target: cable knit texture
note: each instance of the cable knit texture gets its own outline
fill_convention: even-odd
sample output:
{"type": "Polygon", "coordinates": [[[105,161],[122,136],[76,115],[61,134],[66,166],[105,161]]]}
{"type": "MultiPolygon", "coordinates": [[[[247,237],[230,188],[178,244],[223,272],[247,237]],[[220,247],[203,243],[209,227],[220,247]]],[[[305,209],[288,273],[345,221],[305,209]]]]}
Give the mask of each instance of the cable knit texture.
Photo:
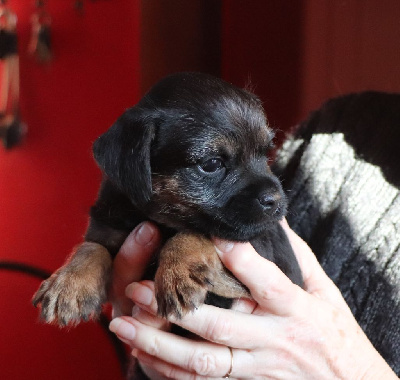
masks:
{"type": "Polygon", "coordinates": [[[400,94],[389,94],[372,92],[346,96],[328,101],[321,109],[315,112],[300,126],[295,135],[286,141],[276,157],[275,170],[282,180],[290,201],[288,220],[292,228],[310,245],[327,273],[340,289],[357,320],[374,345],[396,373],[400,375],[400,149],[400,94]]]}

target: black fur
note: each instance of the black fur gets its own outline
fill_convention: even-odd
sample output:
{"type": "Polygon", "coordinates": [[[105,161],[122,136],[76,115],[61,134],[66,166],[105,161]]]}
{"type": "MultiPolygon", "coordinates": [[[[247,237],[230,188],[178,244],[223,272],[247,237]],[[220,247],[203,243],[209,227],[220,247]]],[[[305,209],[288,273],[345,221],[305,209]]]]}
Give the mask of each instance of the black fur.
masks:
{"type": "Polygon", "coordinates": [[[211,76],[195,73],[181,73],[167,77],[152,88],[148,94],[134,107],[126,111],[107,132],[98,138],[94,144],[94,156],[105,175],[99,197],[92,209],[90,225],[85,240],[101,243],[115,256],[129,232],[141,221],[150,220],[160,225],[166,239],[178,231],[186,230],[236,241],[250,241],[260,255],[275,262],[295,284],[302,285],[302,277],[296,259],[284,232],[278,222],[286,213],[286,199],[278,180],[267,167],[267,152],[274,134],[268,126],[260,100],[254,95],[211,76]]]}

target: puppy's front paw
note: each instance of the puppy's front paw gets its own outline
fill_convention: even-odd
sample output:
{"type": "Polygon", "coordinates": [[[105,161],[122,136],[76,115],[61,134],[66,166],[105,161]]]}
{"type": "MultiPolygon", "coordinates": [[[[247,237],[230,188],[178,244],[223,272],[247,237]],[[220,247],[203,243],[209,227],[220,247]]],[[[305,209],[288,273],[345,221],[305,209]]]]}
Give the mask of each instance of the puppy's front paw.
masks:
{"type": "Polygon", "coordinates": [[[171,315],[180,318],[189,312],[194,310],[204,303],[208,291],[229,298],[240,297],[248,293],[239,282],[227,273],[217,255],[214,247],[210,240],[201,235],[181,232],[166,242],[160,253],[159,266],[155,278],[155,291],[158,304],[158,313],[164,317],[171,315]]]}
{"type": "Polygon", "coordinates": [[[48,323],[55,323],[61,326],[78,323],[82,320],[86,321],[99,315],[101,309],[101,305],[105,300],[105,293],[103,289],[99,289],[93,288],[93,284],[88,284],[83,278],[76,274],[67,267],[62,267],[48,279],[42,283],[33,299],[34,306],[41,305],[41,319],[48,323]]]}
{"type": "Polygon", "coordinates": [[[197,263],[183,260],[175,265],[171,265],[164,263],[160,265],[157,271],[155,279],[155,293],[158,306],[158,314],[164,317],[172,315],[177,318],[181,318],[187,313],[196,309],[203,304],[207,294],[212,284],[212,270],[208,267],[206,263],[197,263]]]}
{"type": "Polygon", "coordinates": [[[49,278],[43,282],[34,296],[32,301],[35,306],[41,304],[41,318],[48,323],[55,323],[61,326],[71,325],[97,317],[101,311],[101,305],[106,301],[107,295],[106,290],[111,271],[111,258],[109,252],[102,246],[96,243],[89,243],[87,242],[80,245],[69,261],[49,278]]]}

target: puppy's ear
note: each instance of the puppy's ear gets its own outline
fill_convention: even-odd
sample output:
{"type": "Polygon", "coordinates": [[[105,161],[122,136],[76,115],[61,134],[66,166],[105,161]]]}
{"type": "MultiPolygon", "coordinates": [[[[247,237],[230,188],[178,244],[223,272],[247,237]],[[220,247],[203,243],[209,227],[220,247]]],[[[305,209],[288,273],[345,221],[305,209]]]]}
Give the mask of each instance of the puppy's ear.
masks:
{"type": "Polygon", "coordinates": [[[146,113],[134,107],[129,109],[111,126],[109,130],[102,135],[94,142],[93,149],[94,157],[100,167],[112,182],[118,186],[131,200],[136,206],[142,206],[150,199],[152,191],[151,178],[150,153],[151,142],[154,137],[155,129],[154,123],[152,119],[145,116],[146,113]]]}

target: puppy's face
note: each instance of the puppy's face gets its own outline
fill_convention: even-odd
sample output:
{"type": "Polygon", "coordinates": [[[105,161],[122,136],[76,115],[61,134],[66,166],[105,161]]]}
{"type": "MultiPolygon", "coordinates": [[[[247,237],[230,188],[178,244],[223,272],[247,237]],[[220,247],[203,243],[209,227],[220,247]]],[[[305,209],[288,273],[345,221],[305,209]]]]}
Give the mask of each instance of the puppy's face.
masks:
{"type": "Polygon", "coordinates": [[[153,88],[137,106],[129,111],[132,115],[119,120],[95,145],[95,157],[108,176],[117,183],[150,219],[178,230],[187,229],[227,239],[243,241],[248,240],[262,233],[270,224],[282,218],[286,210],[286,200],[279,182],[269,169],[267,162],[267,153],[274,135],[268,126],[260,101],[253,95],[215,78],[201,74],[182,73],[166,78],[153,88]],[[115,153],[117,158],[105,154],[109,158],[104,159],[104,150],[115,153]],[[110,170],[113,160],[119,164],[110,170]],[[136,181],[142,181],[138,190],[136,181]],[[125,148],[114,148],[119,144],[125,148]]]}

